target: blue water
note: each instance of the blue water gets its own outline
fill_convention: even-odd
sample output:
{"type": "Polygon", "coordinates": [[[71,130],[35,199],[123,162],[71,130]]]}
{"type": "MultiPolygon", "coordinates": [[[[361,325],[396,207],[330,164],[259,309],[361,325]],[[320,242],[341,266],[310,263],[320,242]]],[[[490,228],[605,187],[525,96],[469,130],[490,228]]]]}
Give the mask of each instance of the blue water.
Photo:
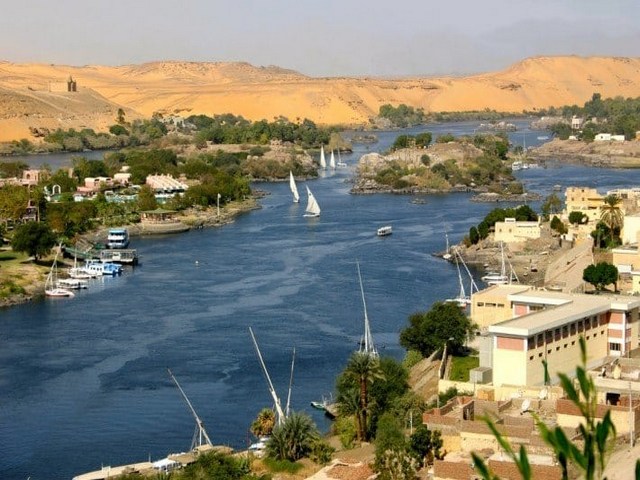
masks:
{"type": "MultiPolygon", "coordinates": [[[[252,325],[279,396],[286,397],[292,346],[297,350],[292,399],[293,409],[307,411],[325,431],[329,425],[322,415],[308,404],[327,395],[362,333],[363,315],[355,262],[360,262],[372,331],[381,354],[402,358],[397,336],[412,312],[428,309],[432,302],[458,294],[456,267],[430,255],[444,248],[444,230],[455,243],[496,204],[469,203],[470,194],[428,195],[425,204],[412,204],[409,197],[393,195],[355,196],[349,194],[354,164],[367,147],[358,145],[355,153],[342,157],[350,166],[308,183],[323,210],[320,219],[302,218],[304,204],[292,204],[287,183],[257,185],[271,194],[260,200],[263,208],[240,216],[234,224],[172,236],[132,239],[141,257],[141,265],[117,278],[103,278],[72,299],[44,300],[0,311],[0,478],[22,480],[61,479],[106,466],[160,458],[189,448],[195,422],[165,370],[170,367],[189,397],[215,443],[243,449],[251,440],[247,429],[261,408],[272,404],[247,328],[252,325]],[[377,227],[393,224],[393,236],[376,238],[377,227]]],[[[529,189],[547,195],[557,183],[595,186],[602,189],[635,185],[636,171],[616,171],[550,164],[549,168],[517,172],[529,189]]],[[[397,133],[380,133],[380,142],[369,149],[385,149],[397,133]]],[[[451,124],[441,126],[441,134],[463,127],[451,124]]],[[[471,121],[463,129],[476,128],[471,121]]]]}

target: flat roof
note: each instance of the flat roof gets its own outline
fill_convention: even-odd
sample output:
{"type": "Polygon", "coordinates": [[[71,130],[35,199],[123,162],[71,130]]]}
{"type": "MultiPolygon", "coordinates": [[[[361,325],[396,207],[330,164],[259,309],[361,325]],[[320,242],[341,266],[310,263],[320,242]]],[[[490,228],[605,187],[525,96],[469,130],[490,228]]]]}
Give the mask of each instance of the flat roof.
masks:
{"type": "Polygon", "coordinates": [[[640,298],[627,296],[592,295],[580,294],[565,294],[557,292],[529,291],[524,295],[513,295],[508,298],[512,301],[520,301],[525,302],[529,299],[536,300],[541,304],[545,298],[549,301],[553,300],[560,302],[557,306],[504,321],[488,327],[489,333],[523,337],[528,337],[552,329],[556,328],[580,319],[612,310],[625,311],[640,306],[640,298]]]}

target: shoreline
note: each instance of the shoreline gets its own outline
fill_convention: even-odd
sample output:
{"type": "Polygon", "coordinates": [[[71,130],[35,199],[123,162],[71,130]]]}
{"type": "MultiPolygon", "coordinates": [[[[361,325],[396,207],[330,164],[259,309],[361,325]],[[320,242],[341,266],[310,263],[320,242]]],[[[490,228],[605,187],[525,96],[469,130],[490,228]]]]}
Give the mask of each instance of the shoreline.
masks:
{"type": "MultiPolygon", "coordinates": [[[[188,215],[176,215],[176,221],[171,224],[182,223],[185,228],[180,230],[171,230],[143,231],[139,224],[122,226],[129,230],[132,237],[177,234],[184,233],[195,228],[217,228],[233,223],[237,217],[245,213],[263,208],[257,200],[264,197],[264,192],[258,192],[245,200],[232,202],[220,208],[220,216],[218,216],[216,207],[210,207],[206,209],[188,209],[188,215]]],[[[44,287],[45,279],[34,279],[26,293],[19,293],[10,295],[5,298],[0,299],[0,310],[34,301],[44,297],[44,287]]],[[[110,227],[100,227],[89,232],[82,234],[79,238],[94,242],[103,241],[110,227]]],[[[24,269],[35,267],[32,260],[24,269]]],[[[66,267],[66,262],[62,258],[59,262],[61,266],[66,267]]]]}

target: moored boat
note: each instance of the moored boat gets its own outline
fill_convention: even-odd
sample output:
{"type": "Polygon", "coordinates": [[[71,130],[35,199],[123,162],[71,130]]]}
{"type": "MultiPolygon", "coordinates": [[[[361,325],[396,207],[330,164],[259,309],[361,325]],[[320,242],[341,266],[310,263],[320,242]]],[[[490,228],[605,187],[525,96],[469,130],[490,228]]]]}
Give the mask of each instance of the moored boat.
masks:
{"type": "Polygon", "coordinates": [[[108,231],[107,242],[107,247],[111,249],[124,249],[128,247],[129,243],[129,237],[128,230],[124,228],[113,228],[108,231]]]}

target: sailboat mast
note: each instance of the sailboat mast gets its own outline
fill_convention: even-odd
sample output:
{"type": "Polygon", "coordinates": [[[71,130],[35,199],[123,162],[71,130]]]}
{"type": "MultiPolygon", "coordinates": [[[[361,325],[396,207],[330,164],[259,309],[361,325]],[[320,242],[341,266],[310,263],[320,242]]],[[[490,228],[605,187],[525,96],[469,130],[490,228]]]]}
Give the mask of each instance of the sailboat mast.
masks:
{"type": "Polygon", "coordinates": [[[371,334],[368,316],[367,311],[366,303],[360,269],[358,260],[356,262],[360,287],[364,310],[364,336],[363,341],[360,348],[360,351],[369,355],[377,356],[377,352],[373,343],[373,339],[371,334]]]}
{"type": "Polygon", "coordinates": [[[192,443],[192,449],[196,449],[194,447],[203,445],[203,441],[208,445],[212,446],[212,443],[205,429],[204,425],[202,421],[197,414],[186,394],[169,368],[167,368],[167,372],[177,387],[190,410],[196,422],[196,428],[197,430],[192,443]],[[195,441],[197,436],[197,442],[195,441]]]}
{"type": "Polygon", "coordinates": [[[285,415],[288,417],[290,413],[290,404],[292,388],[295,358],[295,346],[293,349],[291,366],[290,377],[289,386],[285,411],[285,415]]]}
{"type": "Polygon", "coordinates": [[[264,362],[258,345],[254,334],[251,327],[248,327],[261,365],[262,369],[267,381],[270,393],[274,401],[277,417],[277,424],[282,425],[286,417],[282,409],[281,405],[280,400],[277,395],[264,362]]]}

